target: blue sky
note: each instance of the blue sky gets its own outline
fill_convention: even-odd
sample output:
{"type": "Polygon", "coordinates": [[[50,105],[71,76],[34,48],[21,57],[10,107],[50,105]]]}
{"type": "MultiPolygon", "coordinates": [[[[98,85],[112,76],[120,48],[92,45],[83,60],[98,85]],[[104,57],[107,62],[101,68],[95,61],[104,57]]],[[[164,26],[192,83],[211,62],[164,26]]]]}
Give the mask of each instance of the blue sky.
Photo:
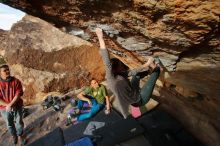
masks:
{"type": "Polygon", "coordinates": [[[12,25],[23,18],[25,15],[25,13],[21,11],[8,6],[1,3],[0,4],[0,29],[9,30],[10,30],[12,25]]]}

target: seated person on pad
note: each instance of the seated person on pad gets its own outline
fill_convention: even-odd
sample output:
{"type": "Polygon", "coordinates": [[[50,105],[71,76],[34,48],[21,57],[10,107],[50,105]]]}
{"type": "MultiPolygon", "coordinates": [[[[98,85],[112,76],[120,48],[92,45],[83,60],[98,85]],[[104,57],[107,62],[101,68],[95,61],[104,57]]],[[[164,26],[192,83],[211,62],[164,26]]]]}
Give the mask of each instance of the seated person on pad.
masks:
{"type": "Polygon", "coordinates": [[[109,97],[108,97],[106,89],[104,85],[100,84],[94,79],[92,79],[90,83],[90,86],[85,88],[81,93],[77,95],[77,97],[79,100],[77,105],[79,109],[82,109],[83,107],[84,102],[88,102],[91,108],[91,110],[90,112],[81,114],[74,119],[74,121],[82,121],[90,118],[96,114],[105,107],[105,103],[106,105],[105,113],[108,114],[110,111],[110,106],[109,97]]]}

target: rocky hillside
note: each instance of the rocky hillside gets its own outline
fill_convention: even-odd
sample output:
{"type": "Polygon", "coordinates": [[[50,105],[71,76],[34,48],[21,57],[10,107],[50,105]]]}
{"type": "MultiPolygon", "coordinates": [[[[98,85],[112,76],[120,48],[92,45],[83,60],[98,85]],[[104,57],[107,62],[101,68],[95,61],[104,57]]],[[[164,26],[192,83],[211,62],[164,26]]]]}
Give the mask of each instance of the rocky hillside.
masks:
{"type": "Polygon", "coordinates": [[[1,34],[0,39],[2,43],[0,45],[1,53],[12,66],[14,73],[23,80],[26,90],[26,94],[24,98],[27,104],[41,101],[45,93],[52,91],[58,91],[65,92],[72,88],[77,88],[85,84],[89,78],[96,77],[101,80],[104,79],[104,72],[102,62],[98,53],[97,40],[93,32],[94,28],[98,26],[104,29],[106,34],[105,38],[110,52],[113,56],[118,58],[127,64],[131,68],[135,67],[143,63],[149,55],[159,56],[165,68],[158,84],[161,88],[157,98],[165,109],[177,118],[199,139],[207,146],[212,146],[220,144],[220,132],[219,119],[220,110],[219,106],[220,100],[218,96],[220,92],[220,30],[220,4],[219,0],[165,0],[81,0],[55,0],[51,1],[23,0],[8,0],[4,3],[29,13],[23,20],[13,26],[12,30],[9,32],[0,31],[1,34]]]}
{"type": "Polygon", "coordinates": [[[83,85],[88,84],[90,78],[96,77],[99,80],[103,80],[104,73],[102,61],[97,48],[96,48],[90,43],[72,35],[67,34],[54,27],[54,26],[38,18],[27,15],[20,22],[13,26],[10,32],[6,32],[1,35],[3,40],[0,46],[2,54],[7,61],[11,66],[13,74],[23,81],[23,85],[25,86],[25,91],[24,100],[26,104],[32,104],[43,100],[42,96],[49,92],[56,91],[65,93],[74,88],[79,88],[83,85]],[[87,63],[89,62],[93,62],[92,64],[87,63]]]}

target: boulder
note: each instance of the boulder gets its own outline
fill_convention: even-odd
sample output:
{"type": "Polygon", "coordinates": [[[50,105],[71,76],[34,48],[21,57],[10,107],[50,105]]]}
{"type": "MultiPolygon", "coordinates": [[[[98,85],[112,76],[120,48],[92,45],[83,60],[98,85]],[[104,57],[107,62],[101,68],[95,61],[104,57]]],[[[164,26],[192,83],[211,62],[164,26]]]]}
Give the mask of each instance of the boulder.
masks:
{"type": "MultiPolygon", "coordinates": [[[[219,0],[193,0],[189,1],[183,0],[168,0],[164,1],[160,0],[89,0],[66,0],[60,1],[56,0],[52,1],[22,0],[16,1],[8,0],[3,3],[20,9],[49,22],[58,28],[74,25],[87,33],[89,37],[83,37],[95,45],[98,41],[92,32],[94,27],[102,27],[106,33],[105,38],[111,56],[117,57],[131,68],[137,67],[145,62],[149,55],[160,57],[163,64],[165,73],[160,76],[160,83],[162,90],[158,99],[165,108],[184,124],[196,137],[202,141],[204,145],[211,146],[218,145],[220,136],[219,131],[219,103],[220,83],[219,72],[220,56],[219,51],[220,41],[219,28],[220,5],[219,0]]],[[[21,54],[21,49],[13,49],[4,52],[12,64],[18,62],[27,67],[42,71],[48,71],[57,74],[61,74],[65,70],[69,71],[76,66],[70,68],[69,63],[62,61],[55,56],[62,54],[62,50],[79,50],[86,49],[80,45],[72,47],[66,44],[62,47],[58,47],[62,42],[63,35],[59,35],[58,39],[50,40],[47,45],[41,35],[38,45],[33,47],[33,43],[29,43],[32,38],[39,34],[31,33],[32,25],[25,25],[29,27],[24,29],[32,35],[26,36],[19,32],[20,39],[20,43],[8,48],[20,48],[19,44],[27,44],[22,50],[30,56],[32,52],[38,56],[42,56],[39,61],[33,61],[34,57],[18,57],[18,55],[11,56],[14,54],[21,54]],[[26,50],[32,47],[34,51],[26,50]],[[11,53],[16,50],[20,50],[16,53],[11,53]],[[56,52],[51,53],[52,49],[56,52]],[[39,49],[45,47],[45,50],[39,49]],[[69,64],[64,66],[63,64],[69,64]]],[[[88,68],[87,63],[82,63],[83,77],[87,75],[88,68]]],[[[88,47],[90,43],[84,41],[86,48],[97,50],[94,47],[88,47]]],[[[100,67],[94,71],[101,76],[100,67]]],[[[97,68],[89,63],[94,60],[88,60],[90,68],[97,68]]],[[[95,66],[100,65],[98,59],[95,59],[95,66]]],[[[0,49],[4,48],[1,42],[0,49]]],[[[96,53],[91,55],[97,58],[96,53]]],[[[47,32],[51,30],[45,29],[43,31],[47,32]]],[[[52,39],[50,34],[48,39],[52,39]]],[[[79,56],[69,56],[74,58],[79,56]]],[[[12,35],[11,39],[15,40],[12,35]]],[[[55,80],[52,84],[57,83],[55,80]]]]}
{"type": "Polygon", "coordinates": [[[28,15],[26,15],[23,19],[12,27],[11,31],[4,35],[4,40],[0,46],[3,57],[7,60],[7,63],[11,66],[12,74],[21,80],[25,89],[25,93],[23,97],[26,104],[32,104],[43,100],[42,97],[36,97],[42,93],[46,93],[55,91],[63,93],[75,88],[79,88],[85,85],[88,85],[91,78],[94,78],[98,80],[104,80],[104,71],[102,62],[97,48],[90,43],[72,35],[70,35],[61,31],[52,25],[38,18],[28,15]]]}

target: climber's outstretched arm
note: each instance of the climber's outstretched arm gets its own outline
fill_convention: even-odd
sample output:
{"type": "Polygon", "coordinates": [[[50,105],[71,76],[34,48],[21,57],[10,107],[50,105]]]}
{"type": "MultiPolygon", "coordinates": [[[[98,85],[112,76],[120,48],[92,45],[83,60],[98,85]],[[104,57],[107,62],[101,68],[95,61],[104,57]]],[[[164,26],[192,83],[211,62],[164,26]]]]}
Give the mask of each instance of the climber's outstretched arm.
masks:
{"type": "Polygon", "coordinates": [[[111,64],[108,50],[106,48],[105,42],[104,42],[102,29],[98,28],[96,28],[96,33],[99,41],[100,47],[100,51],[102,58],[102,59],[104,63],[106,72],[106,76],[107,80],[109,79],[113,79],[114,77],[112,73],[112,66],[111,64]]]}

